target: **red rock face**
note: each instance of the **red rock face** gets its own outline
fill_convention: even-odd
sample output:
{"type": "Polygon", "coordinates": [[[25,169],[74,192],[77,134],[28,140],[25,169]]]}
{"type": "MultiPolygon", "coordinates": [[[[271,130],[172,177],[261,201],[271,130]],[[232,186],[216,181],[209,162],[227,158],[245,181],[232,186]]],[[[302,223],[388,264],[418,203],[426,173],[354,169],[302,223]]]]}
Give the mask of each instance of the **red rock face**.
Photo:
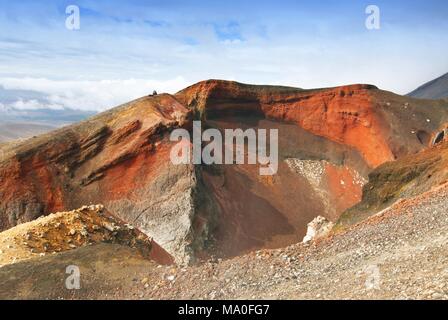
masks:
{"type": "Polygon", "coordinates": [[[305,233],[307,223],[320,214],[334,221],[345,209],[360,201],[362,184],[370,170],[380,164],[424,149],[448,121],[443,103],[414,100],[388,93],[367,85],[357,85],[326,89],[306,90],[286,87],[256,86],[213,80],[199,83],[172,95],[166,94],[142,98],[111,110],[83,122],[19,143],[12,143],[2,147],[0,162],[0,226],[2,230],[52,212],[75,209],[83,205],[102,203],[113,214],[134,225],[151,237],[180,263],[188,263],[199,253],[207,255],[207,248],[215,248],[226,257],[257,248],[282,246],[299,241],[305,233]],[[203,127],[230,128],[277,128],[279,132],[279,170],[277,176],[261,177],[256,166],[234,166],[172,165],[169,156],[173,142],[169,141],[169,132],[178,127],[190,129],[194,117],[203,119],[203,127]]]}
{"type": "MultiPolygon", "coordinates": [[[[101,203],[114,210],[115,215],[147,232],[150,236],[159,238],[158,243],[163,246],[167,240],[163,230],[171,231],[169,227],[156,223],[158,216],[151,220],[152,224],[145,220],[145,214],[157,210],[159,214],[163,214],[165,209],[155,206],[156,201],[162,201],[164,195],[174,196],[185,194],[185,212],[177,215],[179,219],[189,214],[189,189],[195,189],[194,168],[190,166],[172,168],[169,155],[172,143],[168,138],[171,129],[188,125],[190,112],[170,95],[161,95],[156,97],[146,97],[107,112],[84,122],[27,141],[18,145],[10,145],[3,151],[8,155],[1,160],[0,169],[2,201],[0,207],[0,228],[4,230],[18,224],[52,212],[75,209],[85,204],[94,204],[101,203]],[[154,187],[160,183],[160,188],[154,187]]],[[[172,254],[176,253],[184,259],[184,249],[167,246],[172,254]]],[[[178,236],[182,239],[189,238],[188,227],[184,234],[178,236]]],[[[180,211],[167,209],[171,213],[180,211]]],[[[177,200],[173,199],[173,207],[177,200]]],[[[196,218],[192,214],[192,222],[196,218]]]]}
{"type": "Polygon", "coordinates": [[[333,209],[329,216],[328,215],[329,220],[334,221],[339,218],[340,213],[344,211],[360,201],[362,196],[362,186],[365,184],[365,180],[354,170],[345,166],[344,167],[332,165],[328,163],[325,164],[324,179],[324,184],[328,190],[328,196],[329,200],[332,204],[331,208],[333,209]]]}
{"type": "MultiPolygon", "coordinates": [[[[17,217],[13,215],[9,221],[3,219],[1,225],[3,229],[20,222],[21,214],[31,204],[34,199],[40,208],[40,214],[58,211],[77,202],[88,202],[98,191],[107,190],[113,199],[116,188],[124,191],[124,197],[138,184],[137,178],[143,178],[137,168],[145,168],[155,161],[162,161],[164,152],[160,152],[160,156],[154,157],[158,149],[163,149],[163,134],[170,126],[174,127],[184,120],[175,120],[156,113],[152,105],[145,106],[144,101],[138,101],[130,108],[120,111],[111,112],[99,117],[28,141],[9,150],[10,156],[1,164],[2,190],[2,204],[12,204],[23,196],[26,201],[18,204],[17,217]],[[78,193],[79,188],[88,189],[94,182],[98,182],[94,194],[78,193]],[[102,178],[114,179],[118,174],[120,181],[111,182],[107,188],[102,189],[104,182],[102,178]],[[122,117],[122,113],[128,113],[127,117],[122,117]],[[143,112],[146,106],[148,113],[143,112]]],[[[168,116],[173,103],[181,111],[183,116],[187,114],[186,110],[172,98],[162,97],[161,102],[170,106],[163,111],[168,116]]],[[[150,174],[145,173],[145,177],[150,178],[150,174]]]]}
{"type": "Polygon", "coordinates": [[[379,90],[372,85],[353,85],[326,89],[306,90],[284,87],[260,86],[250,86],[232,82],[210,80],[184,89],[177,94],[178,99],[190,106],[199,108],[208,118],[212,118],[230,114],[261,114],[270,119],[295,123],[309,132],[355,148],[362,156],[367,164],[373,168],[385,162],[393,160],[402,155],[416,152],[428,146],[423,144],[416,135],[418,131],[432,133],[445,126],[447,115],[439,106],[444,102],[433,102],[410,99],[379,90]]]}
{"type": "Polygon", "coordinates": [[[302,96],[289,105],[278,103],[271,105],[267,104],[262,108],[268,117],[296,123],[305,129],[317,135],[325,137],[345,145],[351,146],[358,150],[369,166],[374,167],[384,162],[394,160],[392,151],[385,138],[389,135],[388,128],[381,127],[381,122],[375,111],[375,105],[369,91],[373,87],[358,85],[343,87],[314,94],[302,96]]]}

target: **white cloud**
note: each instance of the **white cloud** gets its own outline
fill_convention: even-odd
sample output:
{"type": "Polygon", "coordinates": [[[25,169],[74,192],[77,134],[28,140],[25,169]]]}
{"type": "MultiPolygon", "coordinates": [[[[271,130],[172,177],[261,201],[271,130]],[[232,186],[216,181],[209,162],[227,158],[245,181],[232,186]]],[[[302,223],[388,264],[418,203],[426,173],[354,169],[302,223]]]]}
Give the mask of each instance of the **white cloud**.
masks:
{"type": "Polygon", "coordinates": [[[181,77],[177,77],[172,79],[161,81],[142,79],[106,80],[52,80],[45,78],[0,78],[0,84],[7,90],[29,90],[36,91],[43,94],[46,101],[31,100],[27,100],[20,98],[9,106],[19,109],[31,109],[48,108],[59,109],[64,107],[73,109],[101,111],[129,101],[148,94],[153,91],[174,93],[188,85],[187,81],[181,77]]]}
{"type": "Polygon", "coordinates": [[[33,99],[29,100],[24,100],[20,98],[18,100],[13,103],[10,104],[10,107],[21,110],[28,110],[49,109],[55,109],[53,110],[63,109],[63,105],[54,104],[50,104],[33,99]]]}

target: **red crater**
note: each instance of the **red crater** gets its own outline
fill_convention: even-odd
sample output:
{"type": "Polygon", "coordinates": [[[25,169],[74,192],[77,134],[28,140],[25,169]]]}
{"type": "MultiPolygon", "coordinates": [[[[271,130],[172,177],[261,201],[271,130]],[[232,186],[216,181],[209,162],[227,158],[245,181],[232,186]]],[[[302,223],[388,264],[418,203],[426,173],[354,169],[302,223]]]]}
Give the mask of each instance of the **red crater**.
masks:
{"type": "Polygon", "coordinates": [[[0,163],[0,229],[4,230],[52,212],[75,209],[84,205],[101,203],[112,213],[154,239],[157,244],[178,262],[189,263],[197,257],[210,254],[228,256],[259,248],[284,246],[301,240],[305,233],[307,223],[320,214],[335,222],[343,211],[360,201],[362,187],[372,169],[386,162],[408,156],[427,148],[448,122],[448,108],[440,108],[441,101],[417,100],[382,91],[371,85],[353,85],[334,88],[306,90],[291,87],[250,85],[227,81],[209,80],[191,86],[174,95],[164,94],[144,97],[105,112],[85,121],[28,140],[2,145],[0,163]],[[260,176],[256,165],[173,165],[168,157],[173,144],[168,137],[174,128],[190,129],[193,119],[202,119],[203,127],[230,128],[279,129],[279,170],[275,176],[260,176]]]}

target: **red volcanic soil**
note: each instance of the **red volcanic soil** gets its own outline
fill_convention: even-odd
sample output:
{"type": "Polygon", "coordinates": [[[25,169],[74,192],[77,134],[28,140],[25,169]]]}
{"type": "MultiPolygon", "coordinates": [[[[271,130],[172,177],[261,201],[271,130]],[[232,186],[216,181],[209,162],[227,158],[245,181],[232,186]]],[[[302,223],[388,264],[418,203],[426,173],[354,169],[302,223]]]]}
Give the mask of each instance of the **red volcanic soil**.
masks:
{"type": "Polygon", "coordinates": [[[101,203],[112,213],[151,237],[177,261],[191,262],[196,252],[206,252],[215,247],[217,254],[232,255],[257,248],[283,246],[301,240],[308,222],[320,214],[335,222],[343,211],[360,201],[362,185],[372,169],[386,162],[414,154],[430,146],[448,122],[447,102],[420,100],[399,96],[370,85],[354,85],[335,88],[308,90],[287,87],[247,85],[235,82],[212,80],[193,85],[173,95],[165,94],[144,97],[113,109],[80,123],[25,141],[0,145],[0,229],[4,230],[52,212],[75,209],[84,205],[101,203]],[[275,128],[279,130],[279,174],[269,177],[259,176],[257,166],[243,165],[218,166],[188,165],[177,166],[170,163],[169,154],[173,144],[168,137],[174,128],[191,129],[192,119],[202,119],[203,127],[230,128],[275,128]]]}

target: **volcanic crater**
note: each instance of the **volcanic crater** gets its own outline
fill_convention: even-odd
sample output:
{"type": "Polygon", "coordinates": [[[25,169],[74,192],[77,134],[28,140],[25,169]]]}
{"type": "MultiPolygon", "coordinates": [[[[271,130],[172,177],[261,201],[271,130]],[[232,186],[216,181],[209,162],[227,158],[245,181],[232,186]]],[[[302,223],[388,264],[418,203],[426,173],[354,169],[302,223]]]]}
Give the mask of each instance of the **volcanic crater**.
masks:
{"type": "Polygon", "coordinates": [[[382,165],[394,160],[409,157],[444,140],[448,121],[448,101],[422,100],[397,95],[369,85],[358,84],[339,87],[308,90],[289,87],[252,85],[220,80],[208,80],[193,85],[177,93],[146,96],[117,107],[86,120],[24,141],[7,143],[0,146],[0,229],[4,230],[54,212],[73,210],[85,205],[101,204],[110,212],[125,222],[137,228],[165,250],[178,264],[187,264],[210,257],[231,257],[262,248],[277,248],[300,242],[305,234],[307,222],[320,215],[334,222],[341,218],[341,214],[361,201],[364,187],[382,165]],[[170,160],[170,151],[174,144],[168,137],[175,128],[184,128],[191,131],[193,120],[201,120],[203,128],[230,129],[278,129],[279,166],[276,175],[260,176],[258,165],[241,164],[225,165],[173,165],[170,160]]]}

